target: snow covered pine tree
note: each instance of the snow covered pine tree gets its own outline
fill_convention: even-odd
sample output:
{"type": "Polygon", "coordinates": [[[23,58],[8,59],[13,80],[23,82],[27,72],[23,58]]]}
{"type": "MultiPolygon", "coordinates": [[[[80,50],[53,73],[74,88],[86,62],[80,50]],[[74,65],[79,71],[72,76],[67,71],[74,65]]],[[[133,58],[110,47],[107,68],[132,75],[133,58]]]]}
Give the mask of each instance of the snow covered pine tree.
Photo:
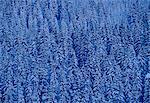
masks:
{"type": "Polygon", "coordinates": [[[0,103],[150,103],[150,26],[150,0],[0,0],[0,103]]]}

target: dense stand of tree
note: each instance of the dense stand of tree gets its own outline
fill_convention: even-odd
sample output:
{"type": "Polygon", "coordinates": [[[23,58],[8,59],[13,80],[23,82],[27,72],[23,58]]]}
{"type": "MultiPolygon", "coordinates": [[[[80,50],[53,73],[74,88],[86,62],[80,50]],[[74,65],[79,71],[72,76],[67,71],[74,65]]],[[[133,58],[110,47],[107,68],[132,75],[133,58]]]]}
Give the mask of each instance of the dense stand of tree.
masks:
{"type": "Polygon", "coordinates": [[[0,0],[0,103],[149,103],[150,101],[150,24],[150,0],[0,0]]]}

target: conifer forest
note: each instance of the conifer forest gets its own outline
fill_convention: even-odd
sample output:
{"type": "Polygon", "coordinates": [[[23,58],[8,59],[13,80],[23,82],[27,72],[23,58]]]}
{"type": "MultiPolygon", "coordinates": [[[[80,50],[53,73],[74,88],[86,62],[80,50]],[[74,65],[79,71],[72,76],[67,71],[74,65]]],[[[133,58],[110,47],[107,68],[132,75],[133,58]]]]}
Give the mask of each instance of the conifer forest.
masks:
{"type": "Polygon", "coordinates": [[[0,0],[0,103],[150,103],[150,0],[0,0]]]}

